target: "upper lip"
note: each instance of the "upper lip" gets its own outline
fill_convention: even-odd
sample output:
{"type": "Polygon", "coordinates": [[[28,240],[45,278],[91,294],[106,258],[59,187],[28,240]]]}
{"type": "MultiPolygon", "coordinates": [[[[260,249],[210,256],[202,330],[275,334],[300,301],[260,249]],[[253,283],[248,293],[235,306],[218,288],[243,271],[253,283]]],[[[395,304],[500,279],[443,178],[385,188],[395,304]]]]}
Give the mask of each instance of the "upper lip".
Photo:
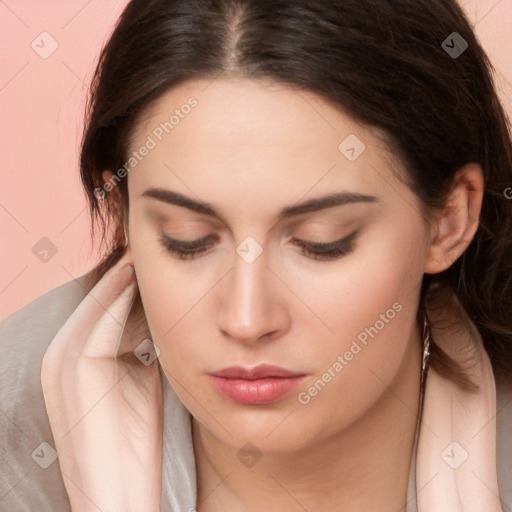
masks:
{"type": "Polygon", "coordinates": [[[304,373],[294,372],[285,369],[281,367],[265,364],[261,364],[251,368],[240,366],[232,366],[224,368],[218,371],[212,372],[211,375],[218,377],[252,380],[274,377],[279,378],[288,378],[306,375],[304,373]]]}

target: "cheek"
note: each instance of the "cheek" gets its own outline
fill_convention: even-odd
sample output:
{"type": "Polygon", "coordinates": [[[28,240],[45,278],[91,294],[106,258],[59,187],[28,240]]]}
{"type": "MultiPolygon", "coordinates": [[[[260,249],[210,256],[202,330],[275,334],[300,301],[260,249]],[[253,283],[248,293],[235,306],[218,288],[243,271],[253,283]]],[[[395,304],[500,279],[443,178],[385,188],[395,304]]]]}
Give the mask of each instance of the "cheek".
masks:
{"type": "Polygon", "coordinates": [[[187,312],[204,292],[205,282],[192,271],[193,267],[184,262],[176,261],[167,252],[159,240],[159,236],[157,232],[145,225],[141,219],[142,215],[137,212],[130,211],[130,247],[133,257],[137,280],[147,320],[155,343],[164,341],[172,332],[173,327],[187,312]]]}
{"type": "Polygon", "coordinates": [[[179,381],[190,381],[200,371],[206,367],[211,359],[206,348],[206,340],[214,335],[214,313],[211,309],[211,302],[216,284],[222,276],[223,271],[217,267],[212,270],[211,266],[173,259],[155,238],[135,237],[130,240],[138,284],[146,317],[153,341],[160,351],[160,361],[165,370],[176,376],[179,381]]]}
{"type": "Polygon", "coordinates": [[[324,329],[326,340],[332,339],[332,347],[338,346],[335,337],[342,339],[352,338],[367,327],[379,320],[380,316],[390,310],[388,316],[393,316],[393,304],[399,302],[405,310],[410,306],[415,306],[422,282],[425,247],[424,233],[419,224],[411,224],[408,228],[387,223],[392,227],[377,227],[361,236],[355,251],[351,254],[334,263],[317,263],[307,266],[298,273],[295,269],[287,270],[283,267],[282,272],[287,280],[294,283],[294,290],[324,323],[334,331],[335,336],[329,336],[328,330],[324,329]]]}
{"type": "Polygon", "coordinates": [[[387,233],[375,233],[360,241],[359,249],[351,256],[332,267],[319,272],[303,273],[299,282],[301,297],[322,321],[313,324],[310,317],[305,321],[296,319],[299,323],[298,331],[307,331],[308,335],[299,337],[311,343],[302,347],[304,361],[315,361],[315,376],[321,380],[317,387],[321,389],[324,381],[330,383],[315,401],[327,407],[328,402],[343,400],[347,411],[352,407],[361,412],[363,407],[378,397],[382,387],[394,379],[404,359],[408,345],[415,335],[418,300],[423,274],[424,241],[423,232],[418,224],[404,232],[403,226],[387,233]]]}

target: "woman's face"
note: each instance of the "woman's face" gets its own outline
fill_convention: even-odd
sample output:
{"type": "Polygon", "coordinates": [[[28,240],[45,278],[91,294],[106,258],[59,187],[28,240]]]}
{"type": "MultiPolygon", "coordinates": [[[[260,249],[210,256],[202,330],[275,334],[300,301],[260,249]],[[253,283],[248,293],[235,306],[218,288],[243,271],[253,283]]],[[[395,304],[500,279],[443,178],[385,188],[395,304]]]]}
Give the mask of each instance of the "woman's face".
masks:
{"type": "Polygon", "coordinates": [[[381,144],[371,133],[314,94],[253,80],[219,80],[186,82],[163,96],[140,122],[131,143],[132,168],[129,173],[129,238],[139,287],[152,337],[171,386],[201,426],[223,443],[237,449],[249,442],[266,452],[292,452],[336,434],[361,419],[381,399],[387,387],[419,367],[410,363],[411,346],[419,345],[415,319],[429,238],[418,199],[391,171],[381,144]],[[261,364],[279,366],[301,377],[248,382],[210,377],[214,373],[231,366],[254,367],[261,364]],[[168,249],[171,239],[187,242],[205,238],[197,253],[183,259],[168,249]],[[333,257],[305,250],[299,241],[326,245],[343,239],[333,257]],[[340,196],[328,206],[300,206],[333,194],[340,196]]]}

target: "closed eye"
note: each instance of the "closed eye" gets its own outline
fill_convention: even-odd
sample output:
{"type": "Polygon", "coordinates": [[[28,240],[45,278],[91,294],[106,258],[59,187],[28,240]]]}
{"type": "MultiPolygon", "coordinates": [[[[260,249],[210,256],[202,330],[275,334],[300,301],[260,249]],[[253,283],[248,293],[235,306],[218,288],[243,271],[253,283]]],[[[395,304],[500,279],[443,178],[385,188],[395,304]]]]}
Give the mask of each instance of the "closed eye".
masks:
{"type": "Polygon", "coordinates": [[[296,244],[300,246],[305,254],[313,258],[311,259],[324,260],[330,260],[337,259],[353,251],[355,247],[355,241],[359,231],[355,231],[348,236],[339,240],[327,243],[308,242],[306,241],[294,239],[296,244]]]}
{"type": "MultiPolygon", "coordinates": [[[[298,239],[293,239],[294,244],[299,246],[304,254],[311,259],[324,261],[338,259],[354,250],[355,246],[355,241],[358,234],[357,230],[345,238],[335,241],[327,243],[310,242],[298,239]]],[[[185,241],[172,238],[162,232],[159,240],[167,251],[175,255],[178,259],[187,260],[193,259],[205,252],[214,245],[216,237],[210,235],[190,241],[185,241]]]]}

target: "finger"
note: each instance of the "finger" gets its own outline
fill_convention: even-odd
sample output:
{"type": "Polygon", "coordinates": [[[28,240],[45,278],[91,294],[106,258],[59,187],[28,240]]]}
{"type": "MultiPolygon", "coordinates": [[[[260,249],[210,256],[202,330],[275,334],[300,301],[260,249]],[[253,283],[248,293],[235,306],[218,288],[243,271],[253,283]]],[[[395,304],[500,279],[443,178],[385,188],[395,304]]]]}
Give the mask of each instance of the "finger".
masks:
{"type": "Polygon", "coordinates": [[[93,326],[86,340],[82,345],[80,356],[95,358],[105,358],[114,359],[117,355],[129,314],[137,292],[137,284],[133,279],[110,304],[109,306],[97,320],[93,326]],[[119,322],[113,319],[119,319],[119,322]]]}
{"type": "Polygon", "coordinates": [[[117,357],[120,357],[127,354],[131,354],[140,346],[143,341],[151,338],[151,335],[145,314],[142,304],[140,293],[137,293],[131,307],[127,322],[123,330],[123,335],[120,344],[117,357]]]}
{"type": "Polygon", "coordinates": [[[98,323],[101,322],[103,328],[108,328],[112,334],[116,331],[121,332],[131,301],[136,289],[135,277],[133,267],[128,264],[130,260],[128,256],[125,256],[104,275],[87,295],[68,319],[52,342],[52,350],[58,351],[65,349],[78,354],[82,352],[88,339],[98,323]]]}

